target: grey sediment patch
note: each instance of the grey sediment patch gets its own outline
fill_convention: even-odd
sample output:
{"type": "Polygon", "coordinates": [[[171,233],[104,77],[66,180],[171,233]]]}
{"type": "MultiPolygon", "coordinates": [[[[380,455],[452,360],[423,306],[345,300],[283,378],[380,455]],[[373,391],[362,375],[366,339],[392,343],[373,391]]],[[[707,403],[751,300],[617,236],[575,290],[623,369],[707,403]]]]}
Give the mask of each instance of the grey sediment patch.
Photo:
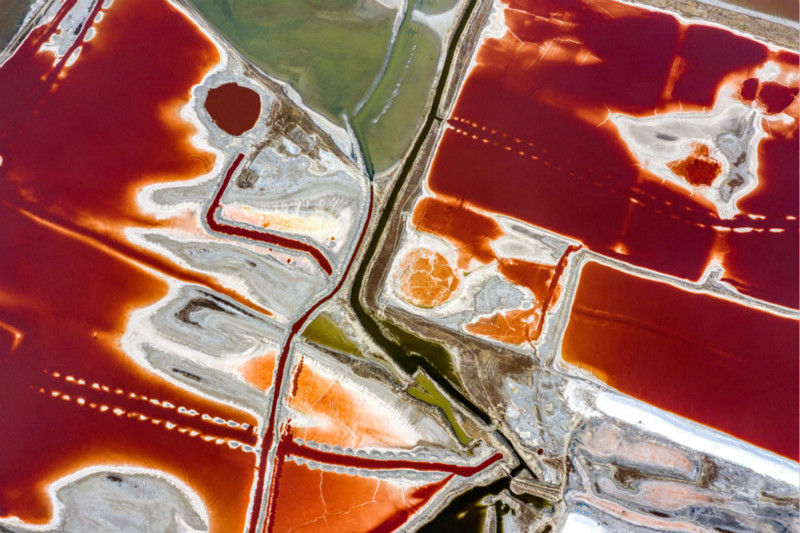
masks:
{"type": "Polygon", "coordinates": [[[60,508],[57,517],[58,521],[50,528],[20,526],[0,523],[0,531],[16,533],[42,532],[53,533],[135,533],[146,531],[165,533],[198,533],[208,531],[208,524],[202,510],[197,508],[184,491],[158,473],[133,473],[125,469],[102,469],[94,468],[92,472],[68,481],[55,491],[55,504],[60,508]]]}
{"type": "Polygon", "coordinates": [[[514,308],[518,308],[523,304],[524,293],[512,284],[502,279],[498,276],[492,276],[475,296],[475,312],[478,314],[487,314],[497,309],[514,308]]]}
{"type": "MultiPolygon", "coordinates": [[[[261,254],[233,243],[194,240],[183,241],[161,233],[152,232],[139,234],[136,238],[143,240],[147,246],[162,250],[197,271],[228,276],[243,283],[251,293],[258,304],[276,313],[281,320],[290,320],[301,314],[311,300],[325,289],[327,281],[321,272],[315,274],[315,266],[306,271],[299,268],[288,269],[287,264],[274,256],[261,254]]],[[[299,254],[286,254],[300,259],[306,257],[299,254]]]]}
{"type": "Polygon", "coordinates": [[[168,295],[150,315],[148,319],[156,333],[165,339],[175,342],[211,359],[240,359],[261,354],[276,346],[283,334],[279,327],[267,318],[255,314],[229,298],[213,293],[207,289],[195,286],[184,285],[168,295]]]}
{"type": "Polygon", "coordinates": [[[242,381],[235,379],[228,373],[208,367],[183,357],[164,351],[156,346],[145,345],[140,347],[146,361],[161,374],[181,383],[184,387],[224,401],[230,404],[243,407],[260,414],[269,411],[269,400],[262,391],[242,381]]]}

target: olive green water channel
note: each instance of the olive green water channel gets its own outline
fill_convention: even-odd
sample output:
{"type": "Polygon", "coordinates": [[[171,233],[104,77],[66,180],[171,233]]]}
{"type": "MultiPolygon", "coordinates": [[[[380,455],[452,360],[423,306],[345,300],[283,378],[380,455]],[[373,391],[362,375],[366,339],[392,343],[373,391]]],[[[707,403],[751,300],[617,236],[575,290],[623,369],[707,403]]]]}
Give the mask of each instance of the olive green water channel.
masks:
{"type": "Polygon", "coordinates": [[[435,31],[412,20],[412,13],[417,4],[421,12],[434,13],[451,7],[455,0],[411,0],[404,11],[395,40],[393,30],[398,13],[372,0],[189,0],[195,9],[253,63],[275,78],[288,82],[298,91],[306,105],[342,127],[349,120],[359,141],[366,166],[370,174],[384,170],[399,160],[410,144],[421,122],[435,76],[442,45],[435,31]]]}

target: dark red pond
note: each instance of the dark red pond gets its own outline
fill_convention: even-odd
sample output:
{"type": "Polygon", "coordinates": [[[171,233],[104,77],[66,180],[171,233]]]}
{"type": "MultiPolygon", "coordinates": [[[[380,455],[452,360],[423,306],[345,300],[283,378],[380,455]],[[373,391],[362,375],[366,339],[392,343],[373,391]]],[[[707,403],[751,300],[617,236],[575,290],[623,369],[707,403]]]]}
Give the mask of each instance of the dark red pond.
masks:
{"type": "MultiPolygon", "coordinates": [[[[796,121],[779,130],[770,125],[772,134],[758,144],[759,186],[737,203],[742,214],[722,221],[710,201],[644,171],[608,118],[609,111],[640,117],[676,111],[707,111],[714,105],[720,85],[734,79],[744,81],[769,59],[778,62],[787,73],[797,72],[797,54],[771,52],[765,45],[716,27],[682,24],[671,15],[606,0],[591,2],[544,0],[512,0],[504,15],[510,30],[504,37],[488,39],[478,52],[476,67],[469,73],[432,164],[428,183],[434,192],[486,210],[506,214],[579,241],[596,252],[639,266],[697,282],[713,259],[726,269],[725,278],[743,293],[785,306],[798,308],[798,141],[796,121]]],[[[780,93],[769,86],[759,90],[764,107],[778,108],[796,96],[795,84],[780,93]]],[[[751,81],[744,91],[746,97],[754,92],[751,81]]]]}
{"type": "Polygon", "coordinates": [[[216,125],[224,131],[232,135],[240,135],[249,130],[257,123],[261,110],[261,99],[257,92],[249,88],[241,86],[235,83],[226,83],[209,90],[205,103],[205,108],[216,125]]]}
{"type": "Polygon", "coordinates": [[[670,284],[648,280],[593,262],[583,268],[562,346],[564,361],[590,371],[615,389],[658,407],[720,430],[794,460],[798,460],[798,320],[775,315],[706,294],[685,291],[670,284]]]}

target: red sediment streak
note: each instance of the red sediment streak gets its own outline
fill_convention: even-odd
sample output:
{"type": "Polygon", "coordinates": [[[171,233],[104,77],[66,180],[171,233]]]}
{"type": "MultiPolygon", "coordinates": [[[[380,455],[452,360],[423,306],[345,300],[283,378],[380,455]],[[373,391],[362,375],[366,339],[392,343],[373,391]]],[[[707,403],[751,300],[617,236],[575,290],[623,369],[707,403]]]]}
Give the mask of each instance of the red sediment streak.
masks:
{"type": "Polygon", "coordinates": [[[310,254],[327,275],[332,275],[332,265],[320,250],[303,242],[290,239],[278,235],[253,230],[239,226],[221,223],[216,220],[215,215],[220,206],[221,199],[232,177],[245,155],[239,154],[229,168],[222,183],[217,192],[206,214],[205,220],[212,231],[224,234],[276,245],[310,254]]]}
{"type": "Polygon", "coordinates": [[[488,458],[478,465],[474,466],[459,465],[434,462],[422,462],[407,460],[397,460],[369,458],[351,455],[345,455],[328,452],[298,444],[292,439],[291,432],[281,445],[281,450],[284,455],[304,458],[326,464],[373,470],[388,470],[403,469],[421,471],[432,471],[449,473],[463,477],[467,477],[477,474],[503,458],[502,453],[497,453],[488,458]]]}
{"type": "MultiPolygon", "coordinates": [[[[565,251],[555,269],[549,287],[547,295],[543,302],[542,311],[543,317],[549,312],[552,306],[557,299],[557,296],[560,290],[560,282],[568,262],[570,256],[579,250],[583,246],[577,245],[570,245],[565,251]]],[[[534,335],[533,339],[538,339],[541,334],[544,323],[544,319],[542,319],[539,324],[538,328],[534,335]]]]}
{"type": "Polygon", "coordinates": [[[606,0],[591,3],[513,0],[504,17],[510,30],[503,38],[486,40],[477,56],[477,64],[468,75],[431,167],[428,184],[435,193],[478,209],[507,215],[579,241],[594,251],[638,266],[694,281],[701,279],[711,258],[717,258],[744,293],[786,306],[797,307],[799,294],[795,260],[798,255],[797,228],[786,217],[798,215],[796,124],[782,138],[773,126],[771,136],[759,144],[759,187],[737,202],[744,218],[722,222],[713,206],[700,195],[672,185],[642,169],[608,118],[610,111],[639,117],[680,111],[709,111],[721,86],[733,79],[751,78],[765,60],[779,58],[787,72],[797,72],[791,54],[770,52],[764,45],[722,29],[683,24],[668,14],[606,0]],[[749,214],[766,216],[766,228],[754,233],[733,233],[713,227],[736,225],[743,228],[749,214]],[[782,229],[793,234],[793,242],[768,228],[782,229]],[[768,250],[767,256],[758,255],[757,249],[768,250]]]}
{"type": "Polygon", "coordinates": [[[491,316],[481,318],[474,322],[466,325],[465,329],[472,334],[485,336],[503,342],[516,345],[537,341],[541,335],[546,314],[557,299],[560,292],[560,281],[570,255],[578,250],[580,246],[570,245],[555,266],[543,265],[521,260],[499,259],[498,271],[513,283],[528,287],[536,297],[537,305],[527,310],[516,309],[497,313],[491,316]]]}
{"type": "Polygon", "coordinates": [[[462,202],[437,198],[424,198],[416,205],[412,218],[413,224],[420,230],[445,238],[458,248],[459,254],[459,268],[466,268],[472,258],[482,263],[488,263],[495,259],[495,254],[491,247],[491,241],[500,237],[503,233],[499,225],[491,218],[480,214],[470,209],[462,202]]]}
{"type": "Polygon", "coordinates": [[[296,366],[292,379],[292,386],[290,396],[294,397],[297,393],[299,385],[299,379],[304,367],[304,358],[305,357],[301,356],[300,360],[296,366]]]}
{"type": "MultiPolygon", "coordinates": [[[[565,265],[566,257],[578,247],[571,246],[562,258],[559,265],[546,265],[520,259],[497,257],[491,246],[491,241],[503,235],[502,229],[496,221],[467,207],[464,203],[426,197],[421,200],[415,208],[412,220],[417,229],[442,237],[455,246],[459,255],[459,267],[466,270],[473,258],[482,263],[488,263],[497,259],[498,272],[512,283],[528,288],[534,295],[537,305],[529,309],[515,309],[499,312],[487,317],[481,317],[464,327],[469,333],[516,345],[538,340],[543,326],[543,317],[557,292],[558,280],[565,265]]],[[[445,301],[458,286],[458,278],[450,274],[434,276],[430,267],[418,260],[424,253],[435,254],[431,250],[416,249],[401,261],[399,275],[395,282],[404,298],[413,304],[422,307],[433,307],[445,301]]],[[[445,259],[441,256],[441,263],[449,269],[445,259]]]]}
{"type": "Polygon", "coordinates": [[[796,98],[798,94],[798,87],[789,87],[779,83],[769,81],[761,84],[757,97],[759,103],[763,105],[767,113],[774,114],[779,113],[786,109],[796,98]]]}
{"type": "Polygon", "coordinates": [[[665,283],[645,279],[596,263],[589,263],[583,268],[562,347],[562,356],[566,362],[588,370],[613,387],[643,401],[720,430],[794,460],[798,460],[798,320],[775,315],[703,293],[689,292],[665,283]]]}
{"type": "MultiPolygon", "coordinates": [[[[250,516],[249,533],[255,533],[258,527],[265,486],[266,469],[268,464],[269,450],[273,444],[277,419],[278,405],[280,401],[284,376],[293,338],[298,334],[311,314],[323,304],[332,298],[342,287],[352,266],[359,249],[362,243],[371,217],[374,200],[372,188],[370,189],[368,212],[361,232],[352,254],[343,272],[340,280],[330,293],[319,300],[301,317],[297,320],[290,330],[277,362],[277,368],[269,414],[267,417],[265,433],[261,441],[262,445],[262,451],[259,457],[257,481],[250,516]]],[[[270,491],[265,520],[266,524],[265,531],[271,531],[271,508],[275,505],[270,491]]],[[[273,471],[273,482],[275,478],[275,472],[273,471]]]]}
{"type": "Polygon", "coordinates": [[[239,135],[251,129],[257,121],[261,111],[261,99],[257,92],[249,88],[241,86],[235,83],[227,83],[209,90],[205,103],[205,108],[216,125],[224,131],[232,135],[239,135]]]}
{"type": "MultiPolygon", "coordinates": [[[[285,459],[292,457],[304,458],[324,464],[371,470],[409,470],[442,472],[451,474],[438,482],[425,486],[436,490],[415,491],[418,503],[408,506],[404,497],[402,506],[395,505],[393,510],[383,513],[373,509],[369,514],[373,521],[377,517],[384,521],[380,526],[358,527],[352,525],[335,527],[328,523],[328,531],[393,531],[407,521],[410,516],[456,475],[466,477],[477,474],[503,458],[499,452],[475,467],[442,463],[431,463],[402,460],[383,460],[336,454],[304,446],[295,442],[288,421],[282,434],[276,452],[276,464],[272,487],[272,503],[270,507],[267,531],[287,531],[287,520],[305,525],[308,520],[297,520],[297,514],[307,513],[309,509],[297,510],[297,489],[304,490],[308,486],[322,486],[324,479],[314,483],[297,483],[297,477],[302,475],[307,468],[285,459]]],[[[336,491],[349,502],[349,508],[362,509],[374,501],[388,502],[388,497],[377,498],[374,490],[364,492],[352,489],[336,491]]],[[[342,480],[349,479],[351,483],[362,483],[366,480],[355,473],[349,474],[337,474],[342,480]]],[[[306,495],[302,499],[304,506],[311,503],[306,495]]],[[[324,505],[325,512],[331,512],[329,505],[324,505]]],[[[370,483],[387,483],[379,480],[371,480],[370,483]]],[[[325,471],[319,470],[321,477],[326,475],[325,471]]]]}
{"type": "Polygon", "coordinates": [[[213,277],[201,274],[177,265],[161,255],[152,254],[134,246],[125,240],[117,240],[107,235],[74,224],[68,220],[51,220],[0,200],[0,204],[17,211],[22,215],[40,224],[50,228],[66,236],[83,242],[110,255],[115,256],[122,260],[135,264],[143,268],[152,268],[172,278],[186,283],[202,285],[218,293],[226,295],[246,307],[259,313],[269,316],[274,315],[271,311],[245,299],[237,293],[217,283],[213,277]]]}
{"type": "Polygon", "coordinates": [[[701,185],[710,186],[720,174],[722,169],[722,165],[710,156],[710,150],[707,145],[700,143],[695,143],[693,150],[686,158],[668,163],[667,165],[669,169],[692,185],[697,186],[701,185]]]}

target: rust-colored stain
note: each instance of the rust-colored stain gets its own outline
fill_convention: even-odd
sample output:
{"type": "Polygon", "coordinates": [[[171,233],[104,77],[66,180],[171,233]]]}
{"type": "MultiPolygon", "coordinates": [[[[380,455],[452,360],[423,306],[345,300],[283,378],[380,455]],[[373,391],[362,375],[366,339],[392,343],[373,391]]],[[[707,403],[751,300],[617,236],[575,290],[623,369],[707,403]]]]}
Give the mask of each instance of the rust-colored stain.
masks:
{"type": "Polygon", "coordinates": [[[743,81],[740,87],[740,96],[743,101],[749,102],[755,99],[758,90],[759,82],[758,78],[752,77],[743,81]]]}
{"type": "Polygon", "coordinates": [[[262,391],[266,391],[272,386],[274,379],[274,369],[277,354],[273,351],[266,354],[251,358],[239,367],[238,371],[246,381],[262,391]]]}
{"type": "Polygon", "coordinates": [[[545,265],[530,261],[521,259],[507,258],[500,258],[498,261],[498,271],[511,283],[525,287],[531,291],[538,302],[544,302],[551,288],[551,284],[553,280],[556,268],[554,265],[545,265]]]}
{"type": "Polygon", "coordinates": [[[790,87],[777,82],[769,81],[761,84],[759,88],[757,97],[759,102],[763,105],[767,113],[773,114],[782,112],[788,108],[795,100],[798,94],[798,87],[790,87]]]}
{"type": "Polygon", "coordinates": [[[471,334],[484,336],[502,342],[514,345],[520,345],[535,340],[534,333],[537,329],[543,312],[538,307],[526,310],[512,310],[496,313],[488,317],[480,317],[476,321],[465,326],[466,331],[471,334]]]}
{"type": "Polygon", "coordinates": [[[407,447],[414,444],[404,432],[390,412],[378,410],[368,401],[370,397],[356,387],[345,384],[333,377],[327,376],[316,370],[308,364],[298,365],[294,368],[295,392],[284,400],[287,406],[305,415],[314,424],[304,427],[295,424],[293,432],[296,437],[329,445],[354,448],[366,446],[399,447],[407,447]]]}
{"type": "Polygon", "coordinates": [[[472,209],[462,201],[458,201],[444,197],[426,198],[420,200],[415,207],[412,217],[412,222],[418,229],[444,238],[454,245],[459,253],[458,268],[467,269],[472,258],[483,264],[491,262],[496,257],[490,242],[503,235],[502,229],[491,217],[483,215],[472,209]]]}
{"type": "Polygon", "coordinates": [[[448,301],[455,293],[459,286],[459,278],[444,256],[437,252],[426,248],[416,248],[407,254],[400,263],[395,283],[399,292],[403,299],[416,306],[424,308],[431,308],[439,306],[448,301]]]}
{"type": "MultiPolygon", "coordinates": [[[[244,158],[244,154],[239,153],[231,163],[205,215],[205,220],[209,228],[213,231],[221,234],[239,237],[253,241],[279,245],[289,249],[301,251],[309,254],[319,265],[322,270],[328,275],[332,275],[332,265],[323,252],[319,249],[304,242],[288,238],[274,233],[259,231],[238,225],[231,224],[218,220],[217,215],[222,197],[230,182],[232,177],[244,158]]],[[[291,259],[286,259],[287,264],[291,264],[291,259]]]]}
{"type": "Polygon", "coordinates": [[[668,168],[693,186],[710,186],[720,174],[722,169],[722,164],[710,155],[710,149],[706,144],[700,143],[693,143],[691,152],[686,158],[668,163],[668,168]]]}
{"type": "Polygon", "coordinates": [[[276,499],[276,513],[271,529],[272,533],[322,533],[359,532],[389,533],[396,530],[437,493],[449,480],[449,476],[439,481],[413,485],[359,476],[354,473],[339,473],[321,468],[313,468],[287,460],[282,467],[276,499]]]}
{"type": "Polygon", "coordinates": [[[209,90],[205,102],[205,108],[216,125],[224,131],[232,135],[238,136],[249,130],[256,124],[261,112],[261,99],[258,93],[252,89],[233,83],[226,83],[209,90]]]}

